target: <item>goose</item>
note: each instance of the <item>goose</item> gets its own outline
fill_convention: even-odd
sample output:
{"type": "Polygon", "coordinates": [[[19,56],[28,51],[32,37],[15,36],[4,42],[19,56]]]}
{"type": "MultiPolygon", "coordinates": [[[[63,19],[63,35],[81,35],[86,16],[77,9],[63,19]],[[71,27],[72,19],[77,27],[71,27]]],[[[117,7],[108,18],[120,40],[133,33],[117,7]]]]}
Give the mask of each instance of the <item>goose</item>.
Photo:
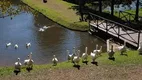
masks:
{"type": "Polygon", "coordinates": [[[92,51],[94,52],[92,53],[95,53],[97,55],[101,55],[102,49],[102,45],[99,50],[98,48],[98,45],[96,45],[96,49],[92,51]]]}
{"type": "Polygon", "coordinates": [[[50,27],[44,26],[43,29],[46,29],[50,27]]]}
{"type": "Polygon", "coordinates": [[[15,71],[16,75],[21,71],[21,69],[22,64],[20,62],[20,58],[16,59],[19,61],[15,62],[15,68],[14,73],[15,71]]]}
{"type": "Polygon", "coordinates": [[[18,49],[18,44],[15,44],[14,47],[16,49],[18,49]]]}
{"type": "Polygon", "coordinates": [[[39,28],[39,30],[40,32],[44,32],[45,30],[43,28],[39,28]]]}
{"type": "Polygon", "coordinates": [[[98,45],[96,43],[96,49],[92,51],[95,53],[98,52],[98,45]]]}
{"type": "Polygon", "coordinates": [[[80,59],[79,54],[80,56],[80,50],[77,51],[77,56],[76,54],[73,58],[74,65],[79,65],[80,59]]]}
{"type": "Polygon", "coordinates": [[[83,61],[87,61],[88,56],[87,51],[88,48],[86,46],[85,51],[86,52],[82,54],[82,59],[83,61]]]}
{"type": "Polygon", "coordinates": [[[11,43],[6,43],[6,47],[8,47],[12,45],[11,43]]]}
{"type": "Polygon", "coordinates": [[[29,61],[27,63],[28,68],[31,68],[32,70],[33,66],[34,61],[32,59],[32,51],[29,55],[29,61]]]}
{"type": "Polygon", "coordinates": [[[124,52],[125,53],[127,49],[126,48],[126,41],[124,41],[124,45],[118,47],[118,49],[121,53],[122,56],[124,52]]]}
{"type": "Polygon", "coordinates": [[[96,53],[92,52],[91,51],[90,57],[91,55],[92,61],[94,63],[97,57],[96,53]]]}
{"type": "Polygon", "coordinates": [[[66,51],[68,55],[68,61],[71,60],[72,62],[73,54],[70,54],[69,50],[66,50],[66,51]]]}
{"type": "Polygon", "coordinates": [[[111,48],[108,52],[109,59],[114,57],[114,53],[115,53],[113,49],[113,45],[111,45],[111,48]]]}
{"type": "Polygon", "coordinates": [[[30,57],[29,59],[29,54],[28,57],[25,61],[24,59],[24,65],[26,66],[28,64],[30,57]]]}
{"type": "Polygon", "coordinates": [[[53,60],[52,58],[53,66],[56,66],[58,61],[58,60],[54,54],[53,56],[53,60]]]}
{"type": "Polygon", "coordinates": [[[31,45],[31,43],[26,43],[26,47],[29,48],[31,45]]]}
{"type": "Polygon", "coordinates": [[[139,54],[142,54],[142,42],[140,42],[138,50],[139,54]]]}
{"type": "Polygon", "coordinates": [[[101,56],[102,50],[102,45],[98,51],[97,49],[97,55],[101,56]]]}

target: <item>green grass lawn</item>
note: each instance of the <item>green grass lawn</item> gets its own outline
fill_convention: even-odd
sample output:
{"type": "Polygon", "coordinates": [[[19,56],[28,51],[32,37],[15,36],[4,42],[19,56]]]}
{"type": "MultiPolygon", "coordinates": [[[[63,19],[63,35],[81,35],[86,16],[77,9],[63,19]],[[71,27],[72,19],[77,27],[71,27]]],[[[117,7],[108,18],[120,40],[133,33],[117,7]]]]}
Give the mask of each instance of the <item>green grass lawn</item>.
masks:
{"type": "MultiPolygon", "coordinates": [[[[106,53],[102,53],[102,56],[99,57],[95,60],[97,61],[99,66],[104,66],[102,65],[109,66],[117,66],[121,67],[122,66],[137,65],[142,65],[142,56],[138,54],[138,51],[130,50],[127,52],[128,56],[120,55],[119,51],[118,53],[117,51],[114,56],[115,56],[115,61],[109,60],[108,58],[108,54],[106,53]]],[[[66,61],[64,62],[58,63],[57,66],[52,66],[52,64],[42,65],[37,65],[35,64],[33,69],[32,72],[41,71],[39,70],[46,69],[62,69],[69,68],[73,68],[73,63],[66,61]]],[[[13,74],[14,67],[1,67],[0,70],[0,76],[4,76],[13,74]]],[[[27,72],[25,67],[23,64],[21,73],[25,73],[27,72]]],[[[84,66],[86,65],[80,61],[80,66],[83,67],[83,66],[87,67],[88,66],[84,66]]],[[[87,65],[90,65],[92,60],[91,59],[90,55],[89,58],[89,64],[87,65]]]]}
{"type": "Polygon", "coordinates": [[[48,2],[47,3],[43,3],[42,0],[22,0],[23,2],[39,12],[46,16],[50,19],[60,24],[61,25],[62,25],[67,28],[74,30],[86,31],[90,28],[89,27],[87,22],[80,22],[79,19],[79,15],[76,14],[77,11],[72,9],[70,9],[74,6],[77,6],[74,4],[68,3],[61,0],[48,0],[48,2]]]}

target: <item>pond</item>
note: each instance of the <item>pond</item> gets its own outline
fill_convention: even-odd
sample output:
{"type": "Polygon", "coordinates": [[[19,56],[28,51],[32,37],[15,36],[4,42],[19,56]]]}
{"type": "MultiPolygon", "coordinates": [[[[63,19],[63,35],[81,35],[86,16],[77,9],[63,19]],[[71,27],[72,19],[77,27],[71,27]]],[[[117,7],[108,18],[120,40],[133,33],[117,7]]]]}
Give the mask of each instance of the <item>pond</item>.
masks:
{"type": "MultiPolygon", "coordinates": [[[[86,45],[88,48],[88,52],[90,55],[90,52],[94,49],[96,44],[103,46],[103,51],[105,51],[106,45],[104,41],[103,40],[96,37],[90,35],[86,32],[73,31],[65,28],[61,26],[50,20],[38,12],[36,15],[31,11],[26,12],[28,11],[24,9],[19,11],[21,12],[13,17],[9,16],[2,18],[0,18],[0,66],[13,66],[18,57],[21,58],[21,63],[23,63],[29,53],[32,52],[33,54],[32,59],[34,60],[35,64],[46,64],[51,63],[52,58],[54,54],[56,55],[59,60],[59,62],[66,61],[67,59],[67,55],[66,50],[69,49],[71,53],[74,46],[76,49],[80,49],[82,54],[84,51],[85,53],[85,49],[86,45]],[[39,29],[40,28],[44,26],[51,26],[43,32],[40,32],[39,29]],[[27,49],[26,47],[26,43],[27,43],[29,42],[31,43],[31,47],[27,49]],[[11,42],[12,44],[10,47],[6,48],[6,43],[8,43],[11,42]],[[18,44],[18,49],[15,49],[13,45],[18,44]]],[[[12,4],[11,5],[15,7],[17,9],[18,7],[25,6],[25,5],[18,1],[12,0],[12,4]]]]}

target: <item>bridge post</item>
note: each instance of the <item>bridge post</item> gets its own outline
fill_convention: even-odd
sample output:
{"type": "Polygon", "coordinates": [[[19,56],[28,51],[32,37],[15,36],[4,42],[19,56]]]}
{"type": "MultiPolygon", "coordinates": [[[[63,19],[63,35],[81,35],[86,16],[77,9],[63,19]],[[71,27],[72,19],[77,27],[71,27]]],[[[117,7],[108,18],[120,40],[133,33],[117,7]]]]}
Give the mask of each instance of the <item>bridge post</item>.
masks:
{"type": "Polygon", "coordinates": [[[136,7],[135,20],[138,21],[139,13],[139,0],[137,0],[136,7]]]}
{"type": "Polygon", "coordinates": [[[101,14],[102,10],[102,0],[99,0],[99,11],[101,14]]]}
{"type": "Polygon", "coordinates": [[[111,0],[111,14],[113,17],[114,13],[114,0],[111,0]]]}
{"type": "Polygon", "coordinates": [[[140,39],[140,35],[141,31],[139,31],[138,36],[138,43],[137,47],[139,47],[140,39]]]}

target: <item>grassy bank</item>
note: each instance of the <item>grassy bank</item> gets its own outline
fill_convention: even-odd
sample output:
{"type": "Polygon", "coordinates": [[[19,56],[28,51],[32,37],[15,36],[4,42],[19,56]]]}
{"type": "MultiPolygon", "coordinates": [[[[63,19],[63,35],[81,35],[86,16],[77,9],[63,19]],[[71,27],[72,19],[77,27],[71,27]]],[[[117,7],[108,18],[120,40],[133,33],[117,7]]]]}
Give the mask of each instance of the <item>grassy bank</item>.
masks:
{"type": "Polygon", "coordinates": [[[89,29],[88,23],[86,22],[80,22],[79,19],[79,15],[76,14],[76,10],[73,10],[72,7],[77,5],[69,3],[62,1],[64,0],[48,0],[48,2],[47,3],[43,3],[42,0],[22,0],[24,3],[36,10],[46,16],[50,19],[56,22],[65,27],[70,29],[75,30],[85,31],[89,29]]]}
{"type": "MultiPolygon", "coordinates": [[[[135,66],[139,65],[142,66],[142,56],[138,55],[138,52],[136,51],[131,50],[127,52],[128,56],[119,55],[121,54],[118,52],[115,53],[115,61],[110,60],[108,59],[108,55],[106,53],[102,53],[102,56],[99,57],[95,60],[97,61],[99,66],[97,67],[101,67],[105,66],[106,68],[111,66],[112,67],[119,67],[117,68],[121,67],[119,68],[126,66],[131,66],[135,65],[135,66]]],[[[32,71],[33,74],[38,72],[39,71],[46,70],[44,69],[48,70],[53,69],[51,70],[70,69],[74,69],[73,64],[73,63],[66,61],[64,62],[58,63],[58,65],[56,66],[52,66],[52,64],[42,65],[34,65],[34,69],[32,71]]],[[[1,67],[0,70],[0,74],[1,78],[2,76],[4,77],[8,75],[14,75],[13,71],[14,69],[14,67],[1,67]]],[[[80,64],[81,68],[83,67],[88,68],[89,68],[89,67],[91,64],[91,59],[89,55],[89,60],[88,65],[85,64],[80,61],[80,64]]],[[[28,73],[25,68],[23,64],[22,71],[21,73],[23,74],[27,74],[28,73]]]]}

